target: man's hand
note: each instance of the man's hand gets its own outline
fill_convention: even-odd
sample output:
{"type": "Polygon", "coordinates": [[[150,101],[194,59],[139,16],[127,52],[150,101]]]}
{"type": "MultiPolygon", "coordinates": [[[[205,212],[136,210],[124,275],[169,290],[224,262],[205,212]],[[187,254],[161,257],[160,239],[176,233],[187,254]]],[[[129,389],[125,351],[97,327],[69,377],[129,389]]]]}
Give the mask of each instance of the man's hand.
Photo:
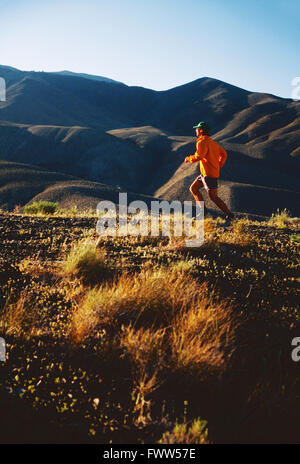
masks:
{"type": "Polygon", "coordinates": [[[190,163],[189,157],[186,157],[185,159],[185,163],[190,163]]]}

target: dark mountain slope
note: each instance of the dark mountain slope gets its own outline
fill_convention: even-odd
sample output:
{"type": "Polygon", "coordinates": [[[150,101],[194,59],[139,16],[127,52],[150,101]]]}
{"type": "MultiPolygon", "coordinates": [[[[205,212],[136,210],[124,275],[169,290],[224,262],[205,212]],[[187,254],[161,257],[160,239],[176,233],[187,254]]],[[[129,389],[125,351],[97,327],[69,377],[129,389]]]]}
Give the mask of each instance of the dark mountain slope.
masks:
{"type": "Polygon", "coordinates": [[[66,70],[61,71],[53,72],[53,74],[64,75],[69,76],[82,77],[88,79],[97,81],[114,83],[118,84],[122,84],[122,83],[106,77],[95,75],[84,73],[79,73],[73,72],[66,70]]]}
{"type": "MultiPolygon", "coordinates": [[[[11,210],[17,205],[23,206],[30,202],[39,200],[58,201],[61,207],[82,209],[95,208],[100,200],[108,200],[118,204],[120,189],[114,186],[102,184],[98,182],[92,182],[50,171],[31,165],[0,161],[0,209],[11,210]]],[[[128,202],[135,200],[142,200],[148,204],[156,198],[149,196],[128,191],[128,202]]]]}
{"type": "MultiPolygon", "coordinates": [[[[8,86],[7,101],[0,104],[0,159],[35,164],[50,170],[92,181],[97,181],[148,194],[159,194],[166,197],[184,199],[183,190],[191,199],[188,187],[199,168],[195,166],[189,167],[183,164],[184,157],[194,152],[195,144],[193,125],[204,118],[211,124],[213,137],[228,150],[228,160],[221,174],[221,181],[226,182],[229,198],[237,198],[240,185],[275,189],[276,195],[281,190],[299,192],[300,103],[267,94],[253,93],[214,79],[203,78],[176,88],[160,92],[138,87],[129,87],[123,84],[97,81],[78,76],[55,73],[33,73],[0,67],[0,73],[6,73],[8,86]]],[[[262,200],[265,211],[274,211],[272,196],[265,194],[262,200]]],[[[296,197],[289,200],[283,192],[284,206],[295,208],[296,197]]],[[[247,212],[248,202],[235,200],[235,204],[247,212]]],[[[255,201],[262,196],[256,195],[255,201]]]]}
{"type": "MultiPolygon", "coordinates": [[[[108,129],[137,125],[143,113],[147,114],[147,107],[153,107],[154,91],[136,87],[128,87],[123,84],[95,81],[81,77],[61,75],[55,73],[33,72],[22,73],[18,72],[7,82],[7,102],[0,102],[0,119],[9,121],[28,124],[79,125],[108,129]]],[[[6,73],[2,73],[2,77],[6,78],[6,73]]]]}
{"type": "Polygon", "coordinates": [[[113,135],[98,130],[75,126],[70,127],[13,125],[0,123],[0,159],[21,162],[25,162],[90,180],[111,184],[119,185],[125,188],[143,192],[144,179],[152,163],[153,152],[145,151],[140,147],[129,140],[121,140],[113,135]]]}

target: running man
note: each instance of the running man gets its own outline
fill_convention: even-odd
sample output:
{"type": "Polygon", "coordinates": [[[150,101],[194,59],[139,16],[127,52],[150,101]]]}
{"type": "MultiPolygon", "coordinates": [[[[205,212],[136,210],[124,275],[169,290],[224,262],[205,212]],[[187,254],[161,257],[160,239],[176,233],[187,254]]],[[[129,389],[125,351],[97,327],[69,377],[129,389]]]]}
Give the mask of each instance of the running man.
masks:
{"type": "MultiPolygon", "coordinates": [[[[197,138],[195,154],[185,158],[185,163],[192,163],[200,161],[200,175],[195,180],[190,187],[190,191],[197,202],[204,201],[199,189],[205,188],[210,198],[225,214],[227,220],[232,221],[235,217],[224,202],[218,195],[218,180],[220,169],[225,163],[227,156],[225,149],[219,145],[216,141],[212,140],[209,135],[210,129],[206,122],[200,122],[197,126],[193,126],[196,131],[197,138]]],[[[204,216],[207,216],[207,209],[204,204],[204,216]]]]}

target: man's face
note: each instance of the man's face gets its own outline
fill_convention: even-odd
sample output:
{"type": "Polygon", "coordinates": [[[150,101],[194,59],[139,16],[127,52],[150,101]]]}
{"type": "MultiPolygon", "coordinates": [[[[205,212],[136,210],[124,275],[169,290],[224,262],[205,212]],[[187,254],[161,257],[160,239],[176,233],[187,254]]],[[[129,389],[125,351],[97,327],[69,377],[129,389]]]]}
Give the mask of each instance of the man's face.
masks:
{"type": "Polygon", "coordinates": [[[196,135],[199,137],[203,135],[203,129],[197,128],[196,131],[196,135]]]}

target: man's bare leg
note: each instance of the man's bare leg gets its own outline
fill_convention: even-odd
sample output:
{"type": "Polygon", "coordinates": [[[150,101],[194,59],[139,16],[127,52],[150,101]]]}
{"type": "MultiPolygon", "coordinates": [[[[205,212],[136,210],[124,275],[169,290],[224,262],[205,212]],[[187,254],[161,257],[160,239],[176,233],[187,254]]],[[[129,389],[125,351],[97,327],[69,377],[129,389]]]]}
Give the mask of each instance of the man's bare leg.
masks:
{"type": "MultiPolygon", "coordinates": [[[[191,184],[190,189],[190,191],[195,199],[197,203],[199,203],[199,206],[202,207],[202,206],[200,203],[200,202],[204,202],[204,200],[202,194],[201,195],[200,190],[203,186],[202,182],[197,179],[191,184]]],[[[207,213],[207,209],[205,205],[204,206],[204,215],[208,214],[207,213]]]]}
{"type": "Polygon", "coordinates": [[[230,217],[233,217],[233,215],[227,206],[224,202],[218,195],[218,189],[209,189],[208,192],[210,198],[224,213],[230,217]]]}

